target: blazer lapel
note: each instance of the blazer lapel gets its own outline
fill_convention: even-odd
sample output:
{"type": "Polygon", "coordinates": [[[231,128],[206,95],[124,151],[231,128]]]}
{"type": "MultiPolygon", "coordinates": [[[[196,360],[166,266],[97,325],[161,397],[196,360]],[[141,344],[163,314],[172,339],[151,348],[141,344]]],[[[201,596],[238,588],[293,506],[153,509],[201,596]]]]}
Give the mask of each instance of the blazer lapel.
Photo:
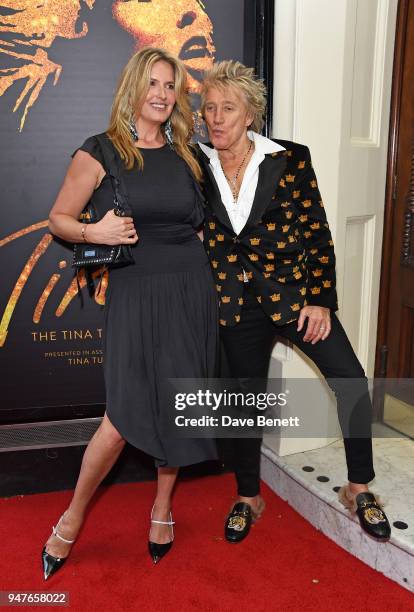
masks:
{"type": "Polygon", "coordinates": [[[251,227],[256,225],[260,222],[262,215],[269,204],[279,185],[279,182],[287,164],[286,151],[283,150],[275,153],[266,155],[259,167],[259,172],[258,183],[253,203],[250,214],[245,226],[242,230],[240,236],[250,231],[251,227]]]}
{"type": "Polygon", "coordinates": [[[224,224],[230,231],[234,233],[231,222],[226,209],[222,202],[221,195],[219,190],[207,156],[200,149],[200,160],[207,176],[204,182],[204,190],[207,202],[205,203],[210,207],[222,224],[224,224]]]}

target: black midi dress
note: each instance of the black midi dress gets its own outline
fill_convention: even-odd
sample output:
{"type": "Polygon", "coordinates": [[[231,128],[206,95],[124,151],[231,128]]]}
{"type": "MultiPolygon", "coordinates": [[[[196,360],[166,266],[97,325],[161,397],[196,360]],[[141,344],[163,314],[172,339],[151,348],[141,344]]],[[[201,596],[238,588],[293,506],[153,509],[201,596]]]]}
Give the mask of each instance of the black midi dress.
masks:
{"type": "MultiPolygon", "coordinates": [[[[144,169],[126,170],[120,162],[123,182],[139,239],[133,248],[135,264],[110,269],[104,312],[103,346],[104,350],[104,374],[106,393],[106,413],[112,424],[129,443],[154,457],[157,466],[182,466],[218,458],[214,439],[181,437],[170,429],[166,431],[162,423],[170,423],[175,408],[165,391],[169,379],[199,379],[215,377],[217,371],[218,339],[218,311],[217,294],[206,252],[196,232],[202,223],[204,215],[201,193],[186,163],[168,146],[155,149],[141,149],[144,160],[144,169]]],[[[100,198],[109,202],[114,199],[110,178],[106,174],[93,197],[98,206],[100,198]]],[[[98,140],[92,136],[80,147],[105,166],[98,140]]]]}

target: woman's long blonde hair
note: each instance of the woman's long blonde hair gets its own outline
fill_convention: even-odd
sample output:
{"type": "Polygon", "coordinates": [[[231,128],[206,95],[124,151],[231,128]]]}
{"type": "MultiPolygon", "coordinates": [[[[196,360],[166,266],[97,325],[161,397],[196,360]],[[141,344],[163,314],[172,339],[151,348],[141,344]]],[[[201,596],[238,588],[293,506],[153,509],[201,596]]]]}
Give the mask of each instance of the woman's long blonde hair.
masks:
{"type": "Polygon", "coordinates": [[[112,106],[109,126],[106,132],[116,148],[127,169],[132,169],[136,161],[141,171],[144,166],[143,157],[139,149],[134,144],[130,130],[130,122],[136,110],[140,108],[147,94],[150,85],[151,69],[156,62],[162,60],[167,62],[173,67],[175,78],[175,90],[176,102],[170,118],[174,135],[174,146],[178,155],[184,159],[196,177],[200,182],[202,175],[201,169],[192,152],[190,142],[194,128],[194,120],[187,89],[187,74],[184,66],[178,58],[163,49],[152,47],[145,47],[133,55],[123,69],[115,94],[112,106]]]}

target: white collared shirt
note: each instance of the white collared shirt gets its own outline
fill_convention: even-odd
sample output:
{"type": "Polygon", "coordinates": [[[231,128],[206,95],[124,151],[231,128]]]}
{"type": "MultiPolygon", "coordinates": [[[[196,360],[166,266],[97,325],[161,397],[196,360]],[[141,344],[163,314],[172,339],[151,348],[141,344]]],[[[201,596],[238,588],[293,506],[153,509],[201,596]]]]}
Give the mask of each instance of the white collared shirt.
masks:
{"type": "Polygon", "coordinates": [[[257,187],[259,175],[259,165],[265,159],[265,155],[283,150],[286,150],[282,146],[263,136],[253,131],[247,131],[248,138],[253,141],[255,148],[254,152],[246,168],[238,196],[237,203],[235,203],[231,189],[225,176],[219,159],[217,150],[210,147],[202,143],[198,143],[203,152],[209,157],[211,168],[221,195],[222,201],[226,209],[234,231],[238,235],[245,225],[250,214],[254,199],[257,187]]]}

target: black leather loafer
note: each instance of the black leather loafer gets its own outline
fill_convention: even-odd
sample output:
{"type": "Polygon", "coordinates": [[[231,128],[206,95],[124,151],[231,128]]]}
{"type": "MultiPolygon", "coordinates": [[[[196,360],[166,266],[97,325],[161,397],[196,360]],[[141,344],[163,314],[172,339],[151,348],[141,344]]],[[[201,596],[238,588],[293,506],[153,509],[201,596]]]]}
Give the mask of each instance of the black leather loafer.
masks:
{"type": "Polygon", "coordinates": [[[228,542],[237,543],[243,540],[249,533],[252,521],[252,510],[249,504],[243,502],[239,502],[234,505],[232,510],[226,519],[225,528],[225,537],[228,542]]]}
{"type": "Polygon", "coordinates": [[[373,537],[380,540],[385,540],[389,539],[391,532],[391,528],[388,520],[384,512],[378,503],[374,495],[369,492],[362,492],[357,495],[355,499],[357,507],[356,512],[363,530],[373,537]]]}

